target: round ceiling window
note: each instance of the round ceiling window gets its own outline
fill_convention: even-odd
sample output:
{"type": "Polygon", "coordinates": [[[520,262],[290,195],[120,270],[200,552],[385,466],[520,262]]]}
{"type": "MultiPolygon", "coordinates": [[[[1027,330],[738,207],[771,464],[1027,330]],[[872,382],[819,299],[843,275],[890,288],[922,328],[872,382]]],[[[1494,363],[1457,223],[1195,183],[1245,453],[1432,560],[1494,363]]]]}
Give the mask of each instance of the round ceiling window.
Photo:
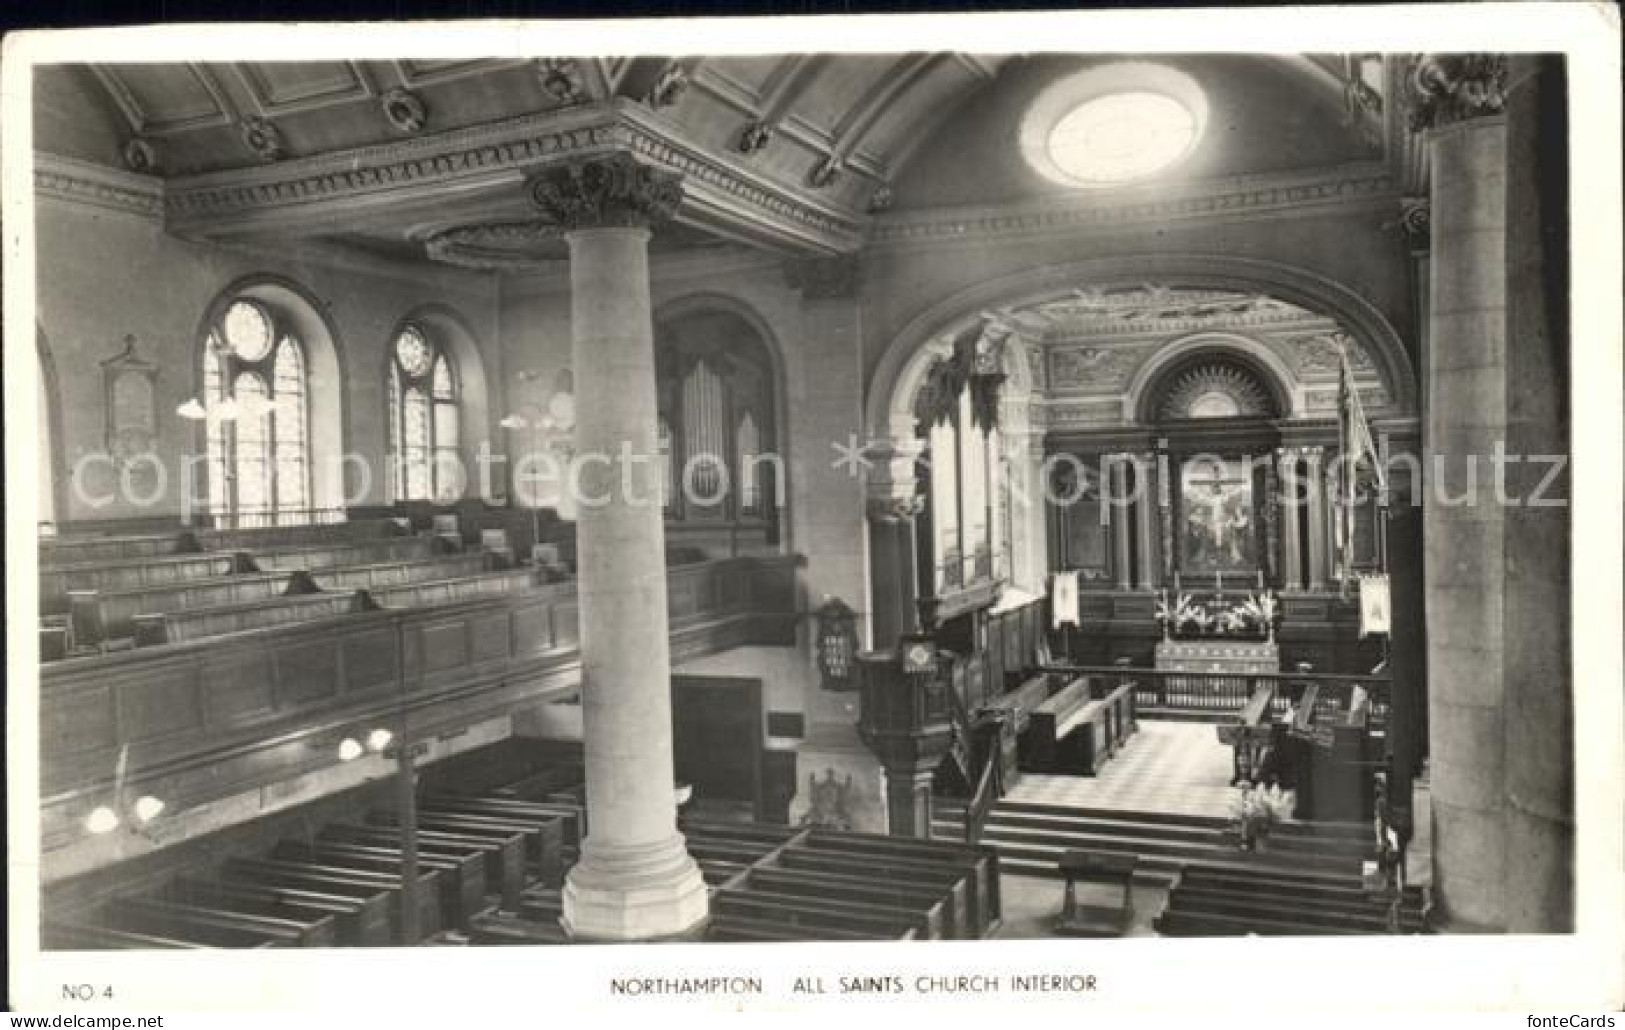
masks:
{"type": "Polygon", "coordinates": [[[1036,98],[1022,124],[1020,144],[1030,164],[1049,180],[1072,187],[1105,187],[1138,182],[1173,166],[1188,156],[1201,137],[1207,114],[1205,95],[1191,78],[1168,67],[1138,62],[1124,62],[1093,67],[1052,84],[1036,98]]]}

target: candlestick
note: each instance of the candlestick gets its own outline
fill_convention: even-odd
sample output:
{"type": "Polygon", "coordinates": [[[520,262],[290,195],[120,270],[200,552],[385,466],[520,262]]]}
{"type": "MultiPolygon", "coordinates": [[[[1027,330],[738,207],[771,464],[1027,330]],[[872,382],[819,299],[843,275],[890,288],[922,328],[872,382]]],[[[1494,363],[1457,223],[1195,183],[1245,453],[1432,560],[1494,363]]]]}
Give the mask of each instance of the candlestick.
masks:
{"type": "Polygon", "coordinates": [[[1261,569],[1257,571],[1257,588],[1262,591],[1264,584],[1264,577],[1261,569]]]}
{"type": "Polygon", "coordinates": [[[1177,595],[1180,591],[1180,573],[1176,570],[1173,575],[1175,592],[1177,595]]]}

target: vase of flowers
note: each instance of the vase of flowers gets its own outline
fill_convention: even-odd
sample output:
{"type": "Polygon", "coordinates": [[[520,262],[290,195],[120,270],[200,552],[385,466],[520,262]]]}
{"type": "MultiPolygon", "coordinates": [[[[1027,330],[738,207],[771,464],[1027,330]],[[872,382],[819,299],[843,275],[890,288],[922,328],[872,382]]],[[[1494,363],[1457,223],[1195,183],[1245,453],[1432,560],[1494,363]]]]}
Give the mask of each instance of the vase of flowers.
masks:
{"type": "Polygon", "coordinates": [[[1289,809],[1289,801],[1277,784],[1257,785],[1249,783],[1240,788],[1231,805],[1232,826],[1238,833],[1240,850],[1257,852],[1266,850],[1268,837],[1276,824],[1285,820],[1289,809]]]}

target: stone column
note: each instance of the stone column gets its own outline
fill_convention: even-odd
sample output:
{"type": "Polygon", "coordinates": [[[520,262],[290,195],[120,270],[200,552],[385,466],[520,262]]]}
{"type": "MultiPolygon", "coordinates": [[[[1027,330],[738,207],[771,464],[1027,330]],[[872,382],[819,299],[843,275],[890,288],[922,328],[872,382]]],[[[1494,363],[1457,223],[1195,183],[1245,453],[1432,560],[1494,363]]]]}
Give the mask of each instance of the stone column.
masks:
{"type": "Polygon", "coordinates": [[[1284,570],[1283,590],[1300,591],[1303,585],[1301,524],[1303,503],[1302,479],[1298,466],[1298,451],[1294,448],[1283,448],[1276,453],[1281,467],[1280,483],[1281,495],[1279,499],[1281,522],[1283,526],[1284,570]]]}
{"type": "Polygon", "coordinates": [[[1326,511],[1326,487],[1322,447],[1312,447],[1305,450],[1305,474],[1308,489],[1307,516],[1305,528],[1308,538],[1308,590],[1323,591],[1328,588],[1328,545],[1329,521],[1326,511]]]}
{"type": "Polygon", "coordinates": [[[1138,585],[1140,589],[1151,590],[1157,586],[1155,554],[1155,508],[1158,496],[1155,481],[1155,454],[1150,452],[1138,455],[1135,469],[1137,481],[1136,523],[1136,543],[1138,550],[1138,585]]]}
{"type": "Polygon", "coordinates": [[[675,824],[666,570],[656,455],[657,413],[647,251],[651,225],[671,215],[682,196],[676,176],[640,165],[628,155],[617,154],[547,167],[530,182],[532,200],[563,227],[570,252],[573,364],[578,408],[576,442],[581,459],[577,526],[584,735],[589,833],[563,890],[563,925],[573,938],[605,940],[645,940],[687,935],[705,922],[708,910],[706,886],[675,824]]]}
{"type": "Polygon", "coordinates": [[[1572,674],[1568,661],[1568,518],[1566,480],[1545,491],[1543,505],[1530,503],[1549,468],[1522,456],[1566,453],[1566,167],[1560,150],[1541,143],[1565,128],[1562,62],[1521,55],[1511,62],[1499,55],[1424,56],[1415,67],[1413,123],[1427,130],[1432,166],[1430,284],[1426,443],[1431,477],[1424,527],[1435,908],[1438,922],[1448,929],[1553,933],[1574,928],[1572,674]]]}
{"type": "MultiPolygon", "coordinates": [[[[878,646],[874,631],[887,621],[875,608],[869,589],[870,579],[899,574],[913,574],[912,521],[898,521],[875,535],[867,518],[862,463],[842,461],[843,448],[863,447],[861,358],[863,326],[859,265],[854,257],[790,263],[784,269],[787,285],[800,292],[803,320],[801,353],[791,357],[797,374],[787,411],[793,455],[790,470],[794,548],[806,560],[800,574],[809,611],[818,608],[826,597],[839,597],[859,612],[859,631],[868,646],[878,646]]],[[[797,751],[797,792],[788,811],[792,824],[800,821],[812,808],[813,781],[845,785],[842,817],[855,829],[873,833],[887,830],[883,766],[858,737],[859,693],[825,691],[817,671],[813,621],[808,620],[797,642],[808,673],[801,696],[805,733],[797,751]]],[[[907,477],[912,491],[912,457],[907,477]]]]}
{"type": "Polygon", "coordinates": [[[1107,459],[1110,470],[1110,493],[1106,499],[1113,537],[1113,564],[1117,590],[1125,591],[1131,590],[1133,582],[1133,572],[1130,558],[1131,554],[1130,509],[1124,502],[1130,496],[1126,455],[1109,455],[1107,459]]]}

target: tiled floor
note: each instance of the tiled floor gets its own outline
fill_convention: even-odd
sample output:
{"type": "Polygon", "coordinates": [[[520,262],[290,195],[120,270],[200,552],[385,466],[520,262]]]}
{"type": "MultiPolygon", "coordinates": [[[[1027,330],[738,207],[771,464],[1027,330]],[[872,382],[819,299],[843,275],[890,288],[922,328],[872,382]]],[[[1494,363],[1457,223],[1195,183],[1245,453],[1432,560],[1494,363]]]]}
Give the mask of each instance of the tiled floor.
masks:
{"type": "Polygon", "coordinates": [[[1009,801],[1227,817],[1236,791],[1229,785],[1233,769],[1231,749],[1217,741],[1215,724],[1151,720],[1140,720],[1139,730],[1095,778],[1026,774],[1006,797],[1009,801]]]}

